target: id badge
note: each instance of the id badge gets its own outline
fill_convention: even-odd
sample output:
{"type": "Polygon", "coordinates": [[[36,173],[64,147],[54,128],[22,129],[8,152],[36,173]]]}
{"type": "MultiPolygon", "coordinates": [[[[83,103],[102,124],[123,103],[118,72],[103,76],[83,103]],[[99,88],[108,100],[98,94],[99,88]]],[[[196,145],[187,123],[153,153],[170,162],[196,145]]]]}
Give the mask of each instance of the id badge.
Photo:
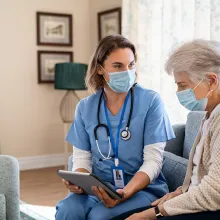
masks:
{"type": "Polygon", "coordinates": [[[115,167],[117,166],[112,166],[112,170],[114,182],[114,185],[118,188],[123,189],[125,185],[124,175],[124,171],[123,167],[119,166],[115,167]]]}

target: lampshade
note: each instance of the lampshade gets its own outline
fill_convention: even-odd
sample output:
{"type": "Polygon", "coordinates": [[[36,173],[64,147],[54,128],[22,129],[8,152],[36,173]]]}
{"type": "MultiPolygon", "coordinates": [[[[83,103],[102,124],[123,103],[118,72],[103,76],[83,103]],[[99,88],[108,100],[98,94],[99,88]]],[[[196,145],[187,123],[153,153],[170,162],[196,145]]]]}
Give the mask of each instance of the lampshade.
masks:
{"type": "Polygon", "coordinates": [[[84,90],[86,89],[85,84],[85,78],[88,66],[89,65],[78,63],[59,63],[55,65],[55,89],[72,90],[84,90]]]}

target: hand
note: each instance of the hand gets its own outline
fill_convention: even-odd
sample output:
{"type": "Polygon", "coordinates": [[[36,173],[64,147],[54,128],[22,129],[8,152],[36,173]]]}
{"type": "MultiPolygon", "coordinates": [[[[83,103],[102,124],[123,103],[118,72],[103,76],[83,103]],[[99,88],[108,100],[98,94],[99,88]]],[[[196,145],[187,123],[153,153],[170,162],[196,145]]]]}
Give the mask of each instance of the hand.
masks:
{"type": "Polygon", "coordinates": [[[145,211],[143,211],[139,213],[134,214],[127,218],[125,219],[128,220],[153,220],[157,219],[155,214],[154,209],[150,208],[152,209],[149,209],[145,211]]]}
{"type": "Polygon", "coordinates": [[[146,220],[150,219],[147,217],[143,217],[142,214],[142,213],[138,213],[134,214],[130,216],[127,218],[125,219],[128,220],[146,220]]]}
{"type": "Polygon", "coordinates": [[[177,189],[176,191],[169,193],[162,197],[163,198],[158,199],[151,204],[153,206],[157,206],[163,204],[164,202],[169,200],[181,194],[181,192],[182,194],[181,189],[177,189]]]}
{"type": "Polygon", "coordinates": [[[63,182],[67,189],[68,187],[69,191],[77,194],[82,194],[83,192],[83,190],[77,186],[72,184],[67,181],[63,179],[62,180],[63,182]]]}
{"type": "MultiPolygon", "coordinates": [[[[106,207],[109,208],[116,206],[116,205],[125,200],[125,198],[124,198],[121,200],[112,199],[106,192],[105,190],[100,187],[93,186],[92,189],[92,190],[95,194],[106,207]]],[[[118,193],[124,196],[124,194],[123,190],[117,190],[118,193]]]]}

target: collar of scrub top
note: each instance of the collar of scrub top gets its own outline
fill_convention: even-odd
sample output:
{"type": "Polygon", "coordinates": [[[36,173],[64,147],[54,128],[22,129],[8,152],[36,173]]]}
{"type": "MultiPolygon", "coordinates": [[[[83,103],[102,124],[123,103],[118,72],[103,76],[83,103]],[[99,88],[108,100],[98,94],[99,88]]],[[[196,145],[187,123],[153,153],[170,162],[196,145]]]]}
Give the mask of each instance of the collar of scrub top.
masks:
{"type": "Polygon", "coordinates": [[[130,96],[130,92],[129,92],[126,97],[125,100],[120,118],[117,130],[116,139],[116,141],[114,141],[114,139],[110,123],[108,115],[106,101],[105,96],[104,99],[104,105],[105,115],[110,136],[111,145],[114,151],[115,155],[115,166],[117,167],[119,165],[118,152],[119,141],[120,131],[122,124],[123,119],[125,112],[125,111],[129,96],[130,96]]]}

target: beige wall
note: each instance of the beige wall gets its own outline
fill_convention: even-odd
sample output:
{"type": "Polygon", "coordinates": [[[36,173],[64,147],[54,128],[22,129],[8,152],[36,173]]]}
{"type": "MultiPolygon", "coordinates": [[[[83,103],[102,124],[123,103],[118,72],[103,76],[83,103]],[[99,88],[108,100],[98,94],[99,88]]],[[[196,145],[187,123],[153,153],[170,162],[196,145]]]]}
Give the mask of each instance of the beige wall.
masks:
{"type": "Polygon", "coordinates": [[[63,126],[59,114],[59,107],[60,101],[64,94],[64,91],[55,91],[52,85],[37,84],[37,61],[36,54],[38,49],[45,50],[61,50],[74,51],[74,59],[78,62],[88,62],[90,54],[89,19],[89,0],[8,0],[0,0],[0,97],[0,137],[1,153],[21,157],[51,154],[63,153],[63,126]],[[73,32],[74,46],[71,48],[49,47],[40,47],[36,46],[36,11],[44,11],[65,13],[69,13],[73,14],[73,32]]]}
{"type": "Polygon", "coordinates": [[[107,10],[119,7],[122,7],[122,0],[90,0],[90,20],[91,40],[91,52],[92,54],[97,45],[98,41],[98,21],[97,14],[98,12],[107,10]]]}
{"type": "MultiPolygon", "coordinates": [[[[55,154],[63,153],[63,143],[64,133],[63,124],[59,115],[59,105],[65,91],[54,90],[53,85],[37,84],[37,50],[61,50],[74,52],[74,61],[87,63],[98,41],[97,18],[97,12],[121,6],[123,0],[22,0],[16,1],[10,0],[0,0],[0,64],[0,153],[12,155],[16,157],[25,157],[55,154]],[[36,11],[42,11],[66,13],[73,14],[73,39],[74,45],[72,48],[66,47],[45,47],[36,45],[36,11]]],[[[78,92],[79,97],[84,97],[89,93],[85,92],[78,92]]]]}

